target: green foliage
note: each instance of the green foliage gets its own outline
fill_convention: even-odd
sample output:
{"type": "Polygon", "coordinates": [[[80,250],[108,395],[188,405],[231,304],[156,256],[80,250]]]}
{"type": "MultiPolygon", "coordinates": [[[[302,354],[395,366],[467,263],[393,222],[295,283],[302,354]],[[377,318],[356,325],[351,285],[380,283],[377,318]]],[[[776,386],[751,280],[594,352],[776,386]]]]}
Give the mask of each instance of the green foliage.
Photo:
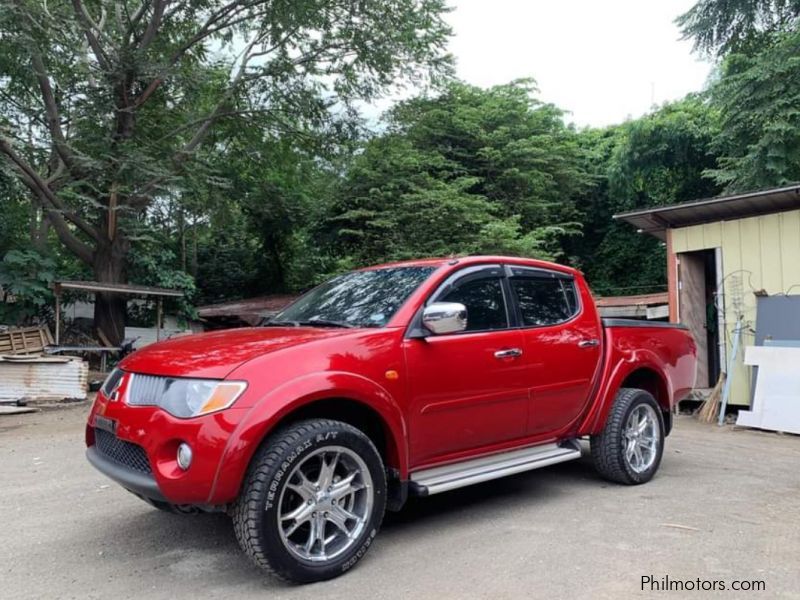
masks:
{"type": "MultiPolygon", "coordinates": [[[[142,285],[179,290],[185,293],[182,298],[164,298],[164,304],[165,310],[185,319],[197,317],[194,307],[197,292],[194,280],[189,274],[174,266],[177,262],[174,253],[155,240],[150,240],[146,243],[141,243],[131,255],[130,267],[133,280],[142,285]]],[[[154,300],[149,299],[137,309],[132,307],[129,316],[132,322],[146,326],[154,326],[156,321],[154,300]]]]}
{"type": "MultiPolygon", "coordinates": [[[[0,13],[0,161],[26,191],[33,205],[43,212],[64,248],[92,269],[95,279],[122,284],[133,269],[128,257],[157,203],[193,205],[196,222],[209,217],[201,211],[227,183],[216,161],[230,157],[228,144],[243,131],[266,140],[292,141],[318,135],[333,143],[350,134],[357,121],[357,102],[374,99],[394,86],[413,81],[426,86],[450,75],[452,65],[444,47],[451,31],[442,17],[447,10],[443,0],[367,0],[333,3],[323,0],[165,0],[108,3],[97,0],[37,2],[23,0],[3,3],[0,13]]],[[[113,343],[120,340],[124,303],[108,302],[108,310],[98,311],[98,326],[113,343]]],[[[273,225],[282,218],[280,205],[257,215],[273,225]]],[[[280,242],[261,235],[268,249],[285,254],[280,242]]],[[[267,276],[281,283],[287,278],[278,269],[267,276]]]]}
{"type": "MultiPolygon", "coordinates": [[[[0,254],[11,258],[0,266],[7,292],[18,286],[15,320],[33,319],[49,303],[46,288],[56,271],[61,278],[107,278],[186,290],[186,299],[167,308],[191,317],[193,305],[308,288],[335,273],[388,260],[470,253],[527,255],[567,262],[584,270],[598,293],[629,294],[664,289],[664,245],[612,219],[615,213],[800,181],[800,0],[701,0],[677,22],[698,50],[721,59],[709,92],[663,106],[642,117],[614,127],[574,131],[557,107],[538,101],[531,80],[483,89],[450,80],[445,0],[368,0],[330,5],[322,0],[134,2],[111,14],[100,0],[43,3],[24,0],[3,5],[0,20],[0,254]],[[356,107],[407,81],[420,82],[425,92],[392,108],[379,132],[365,132],[356,107]]],[[[146,306],[130,318],[150,325],[152,309],[146,306]]]]}
{"type": "Polygon", "coordinates": [[[699,0],[688,12],[677,18],[676,22],[681,29],[685,39],[692,38],[697,51],[722,57],[730,53],[751,53],[770,45],[773,33],[791,31],[797,27],[800,14],[800,0],[699,0]]]}
{"type": "Polygon", "coordinates": [[[701,96],[689,96],[683,100],[668,104],[641,118],[607,130],[585,132],[583,141],[587,146],[589,169],[595,176],[595,186],[582,200],[585,238],[576,240],[570,251],[576,264],[584,269],[596,292],[606,295],[620,295],[651,292],[663,289],[666,282],[664,247],[654,237],[637,233],[627,224],[614,222],[612,216],[617,213],[715,196],[720,188],[704,174],[717,164],[712,148],[718,130],[716,112],[701,96]]]}
{"type": "Polygon", "coordinates": [[[55,278],[55,262],[50,258],[45,257],[32,250],[12,250],[7,252],[0,263],[0,286],[5,302],[0,303],[0,323],[5,324],[18,325],[28,323],[37,318],[44,319],[49,316],[50,308],[53,304],[53,294],[51,286],[55,278]]]}
{"type": "Polygon", "coordinates": [[[23,198],[16,181],[0,170],[0,256],[11,250],[26,247],[30,242],[27,235],[31,217],[33,212],[27,199],[23,198]]]}
{"type": "Polygon", "coordinates": [[[580,153],[576,133],[564,125],[560,111],[533,98],[534,89],[530,81],[520,81],[486,90],[455,82],[436,98],[421,97],[401,103],[388,114],[388,131],[370,141],[352,165],[340,187],[327,228],[335,237],[334,247],[359,265],[418,256],[502,251],[508,253],[554,258],[562,256],[562,238],[579,232],[571,197],[589,184],[580,164],[580,153]]]}
{"type": "Polygon", "coordinates": [[[714,166],[716,159],[711,147],[718,131],[716,111],[700,96],[691,95],[683,100],[667,104],[650,114],[624,125],[620,131],[622,137],[611,157],[609,168],[610,195],[615,201],[614,210],[629,210],[709,197],[717,193],[718,189],[713,182],[703,177],[704,171],[714,166]]]}
{"type": "Polygon", "coordinates": [[[728,193],[783,185],[800,180],[800,57],[800,32],[775,35],[771,45],[752,55],[732,54],[723,61],[720,76],[711,89],[711,97],[720,114],[720,132],[715,141],[715,148],[720,153],[719,168],[709,168],[709,173],[728,193]]]}

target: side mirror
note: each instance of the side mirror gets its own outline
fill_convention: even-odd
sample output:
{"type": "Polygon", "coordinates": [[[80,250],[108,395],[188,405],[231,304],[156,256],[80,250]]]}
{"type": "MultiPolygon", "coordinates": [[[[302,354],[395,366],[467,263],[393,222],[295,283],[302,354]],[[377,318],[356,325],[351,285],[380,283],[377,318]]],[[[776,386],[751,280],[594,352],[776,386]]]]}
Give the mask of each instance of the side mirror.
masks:
{"type": "Polygon", "coordinates": [[[444,303],[434,303],[426,307],[423,312],[422,323],[425,328],[434,334],[439,335],[464,331],[467,326],[467,309],[463,304],[442,302],[444,303]]]}

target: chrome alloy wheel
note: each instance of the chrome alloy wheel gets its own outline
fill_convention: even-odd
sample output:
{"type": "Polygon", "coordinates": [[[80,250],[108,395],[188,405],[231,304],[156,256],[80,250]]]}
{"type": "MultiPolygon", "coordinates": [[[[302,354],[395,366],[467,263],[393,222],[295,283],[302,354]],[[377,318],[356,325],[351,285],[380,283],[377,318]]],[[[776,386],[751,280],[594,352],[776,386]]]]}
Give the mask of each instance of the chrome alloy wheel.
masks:
{"type": "Polygon", "coordinates": [[[658,455],[661,433],[657,416],[653,407],[647,404],[638,404],[629,415],[623,435],[625,443],[625,459],[631,469],[637,473],[641,473],[649,469],[655,461],[658,455]]]}
{"type": "Polygon", "coordinates": [[[282,490],[278,506],[278,527],[282,541],[290,552],[304,561],[321,562],[332,560],[352,547],[359,539],[371,516],[374,500],[374,489],[371,475],[365,461],[350,449],[340,446],[327,446],[318,449],[307,456],[295,466],[282,490]]]}

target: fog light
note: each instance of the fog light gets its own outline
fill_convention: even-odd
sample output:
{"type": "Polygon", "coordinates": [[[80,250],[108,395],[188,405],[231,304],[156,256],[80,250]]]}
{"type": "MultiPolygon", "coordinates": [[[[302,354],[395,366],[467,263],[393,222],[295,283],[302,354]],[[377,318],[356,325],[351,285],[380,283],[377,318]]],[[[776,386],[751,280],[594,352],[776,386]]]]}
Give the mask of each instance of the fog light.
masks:
{"type": "Polygon", "coordinates": [[[192,451],[190,446],[185,443],[181,443],[178,448],[177,453],[177,462],[180,468],[185,471],[189,469],[192,459],[192,451]]]}

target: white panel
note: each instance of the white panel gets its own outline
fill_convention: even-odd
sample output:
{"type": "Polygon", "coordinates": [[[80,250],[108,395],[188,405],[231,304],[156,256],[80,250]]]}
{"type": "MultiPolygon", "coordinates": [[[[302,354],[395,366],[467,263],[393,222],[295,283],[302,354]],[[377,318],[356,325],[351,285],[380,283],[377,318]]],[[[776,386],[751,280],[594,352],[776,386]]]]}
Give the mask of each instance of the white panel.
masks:
{"type": "Polygon", "coordinates": [[[740,425],[800,434],[800,371],[797,367],[800,363],[800,348],[792,347],[758,346],[748,346],[745,351],[745,364],[759,367],[752,410],[739,412],[736,425],[740,425]]]}
{"type": "Polygon", "coordinates": [[[669,305],[662,305],[660,306],[648,307],[647,309],[646,316],[648,320],[665,319],[669,317],[669,305]]]}

